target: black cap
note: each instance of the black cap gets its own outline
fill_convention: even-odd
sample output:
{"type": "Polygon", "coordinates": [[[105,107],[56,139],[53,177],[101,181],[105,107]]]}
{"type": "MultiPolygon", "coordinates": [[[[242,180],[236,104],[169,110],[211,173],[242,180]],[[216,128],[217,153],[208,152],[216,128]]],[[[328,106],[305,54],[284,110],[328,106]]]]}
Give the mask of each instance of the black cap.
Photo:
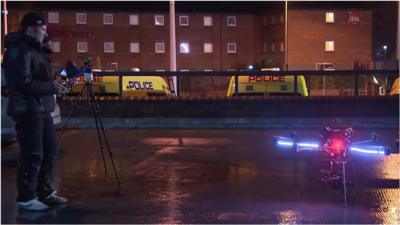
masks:
{"type": "Polygon", "coordinates": [[[30,26],[43,25],[45,25],[45,22],[43,18],[38,14],[33,12],[28,12],[30,13],[25,14],[22,20],[21,21],[21,26],[24,30],[25,29],[30,26]]]}

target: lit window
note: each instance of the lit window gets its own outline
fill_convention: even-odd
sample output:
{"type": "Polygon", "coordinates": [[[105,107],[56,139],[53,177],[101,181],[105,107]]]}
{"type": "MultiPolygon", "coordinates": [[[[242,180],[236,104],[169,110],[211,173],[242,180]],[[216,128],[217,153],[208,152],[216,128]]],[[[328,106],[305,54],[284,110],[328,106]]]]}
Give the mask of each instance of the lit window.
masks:
{"type": "Polygon", "coordinates": [[[268,46],[267,42],[264,42],[263,45],[263,52],[268,52],[268,46]]]}
{"type": "Polygon", "coordinates": [[[204,16],[203,22],[204,26],[212,26],[213,25],[212,16],[204,16]]]}
{"type": "Polygon", "coordinates": [[[235,27],[236,25],[236,16],[228,16],[227,19],[227,26],[230,27],[235,27]]]}
{"type": "Polygon", "coordinates": [[[162,15],[155,15],[154,20],[155,25],[158,26],[163,26],[164,24],[164,16],[162,15]]]}
{"type": "Polygon", "coordinates": [[[86,24],[87,22],[87,14],[85,13],[76,13],[76,24],[86,24]]]}
{"type": "Polygon", "coordinates": [[[187,16],[179,16],[180,27],[181,26],[188,26],[189,24],[189,17],[187,16]]]}
{"type": "Polygon", "coordinates": [[[58,41],[50,41],[50,47],[53,52],[56,53],[60,52],[60,42],[58,41]]]}
{"type": "Polygon", "coordinates": [[[140,51],[140,43],[138,42],[131,42],[130,45],[130,52],[133,53],[139,53],[140,51]]]}
{"type": "Polygon", "coordinates": [[[189,72],[191,70],[187,69],[182,69],[179,71],[184,72],[189,72]]]}
{"type": "Polygon", "coordinates": [[[80,53],[86,53],[88,51],[88,47],[87,42],[77,42],[77,52],[80,53]]]}
{"type": "Polygon", "coordinates": [[[213,44],[211,43],[204,43],[204,53],[213,53],[213,44]]]}
{"type": "Polygon", "coordinates": [[[181,42],[183,43],[180,43],[180,53],[188,53],[190,52],[189,43],[185,42],[181,42]]]}
{"type": "Polygon", "coordinates": [[[335,45],[334,41],[325,41],[325,51],[335,51],[335,45]]]}
{"type": "Polygon", "coordinates": [[[275,43],[273,42],[271,42],[271,52],[275,52],[276,46],[275,48],[275,43]]]}
{"type": "Polygon", "coordinates": [[[106,25],[112,25],[113,23],[113,14],[103,14],[103,24],[106,25]]]}
{"type": "Polygon", "coordinates": [[[133,14],[131,15],[129,15],[129,24],[132,25],[139,25],[139,15],[133,14]]]}
{"type": "Polygon", "coordinates": [[[285,51],[285,48],[284,41],[281,41],[280,44],[280,51],[283,52],[285,51]]]}
{"type": "Polygon", "coordinates": [[[104,52],[107,53],[114,53],[114,42],[104,42],[104,52]]]}
{"type": "Polygon", "coordinates": [[[227,52],[230,53],[236,53],[236,43],[227,43],[227,52]]]}
{"type": "Polygon", "coordinates": [[[59,13],[57,12],[49,12],[48,15],[48,22],[51,23],[57,23],[58,25],[59,21],[59,13]]]}
{"type": "Polygon", "coordinates": [[[163,42],[158,42],[156,43],[155,44],[155,52],[158,53],[165,53],[165,43],[163,42]]]}
{"type": "Polygon", "coordinates": [[[326,12],[326,17],[325,19],[326,23],[333,23],[335,22],[334,13],[332,12],[326,12]]]}

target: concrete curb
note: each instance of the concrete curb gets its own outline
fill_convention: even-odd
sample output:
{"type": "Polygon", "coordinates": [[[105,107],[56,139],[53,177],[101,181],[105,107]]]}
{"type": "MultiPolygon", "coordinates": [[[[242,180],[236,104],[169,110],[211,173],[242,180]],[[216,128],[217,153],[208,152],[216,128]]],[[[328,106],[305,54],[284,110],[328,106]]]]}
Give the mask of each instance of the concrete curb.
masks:
{"type": "MultiPolygon", "coordinates": [[[[312,129],[319,128],[324,125],[329,125],[337,127],[371,128],[378,129],[391,129],[399,127],[399,118],[383,117],[385,118],[370,118],[372,117],[356,118],[352,117],[326,118],[269,118],[158,118],[115,118],[105,117],[107,118],[102,118],[104,127],[108,129],[221,129],[223,130],[230,129],[312,129]]],[[[87,129],[95,129],[94,118],[88,117],[74,117],[69,120],[68,128],[87,129]]],[[[63,118],[63,124],[58,128],[64,128],[65,118],[63,118]]]]}

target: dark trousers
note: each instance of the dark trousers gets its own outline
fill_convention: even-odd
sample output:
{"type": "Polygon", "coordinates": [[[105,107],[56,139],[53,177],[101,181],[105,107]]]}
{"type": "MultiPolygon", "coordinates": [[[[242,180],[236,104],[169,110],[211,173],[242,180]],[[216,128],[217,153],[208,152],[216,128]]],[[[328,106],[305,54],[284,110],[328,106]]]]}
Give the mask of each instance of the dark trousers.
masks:
{"type": "Polygon", "coordinates": [[[53,120],[50,113],[35,113],[31,114],[13,117],[16,122],[17,137],[20,147],[20,156],[17,171],[17,183],[18,195],[17,200],[22,202],[31,200],[37,197],[42,198],[46,197],[53,192],[52,185],[55,161],[58,155],[58,148],[57,141],[53,124],[53,120]]]}

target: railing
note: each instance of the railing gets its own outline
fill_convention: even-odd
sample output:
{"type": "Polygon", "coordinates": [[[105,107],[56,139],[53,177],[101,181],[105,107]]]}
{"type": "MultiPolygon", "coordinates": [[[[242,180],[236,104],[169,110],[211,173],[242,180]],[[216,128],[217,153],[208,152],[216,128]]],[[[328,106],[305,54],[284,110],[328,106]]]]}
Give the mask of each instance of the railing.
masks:
{"type": "Polygon", "coordinates": [[[386,81],[385,86],[386,96],[392,83],[388,80],[393,80],[399,76],[399,69],[393,70],[346,70],[324,71],[310,71],[306,70],[290,71],[187,71],[183,72],[155,71],[143,71],[137,72],[127,71],[105,72],[94,72],[94,76],[119,76],[119,95],[122,96],[123,92],[123,86],[122,77],[127,76],[149,76],[172,77],[176,77],[177,81],[177,87],[175,87],[176,93],[177,96],[181,96],[181,79],[187,77],[228,77],[235,76],[235,89],[234,93],[238,95],[239,89],[239,76],[294,76],[293,89],[294,94],[298,92],[297,77],[301,75],[305,76],[308,82],[308,89],[311,90],[311,84],[310,80],[316,77],[328,76],[337,77],[353,77],[353,95],[358,96],[360,93],[360,77],[365,76],[382,76],[386,81]]]}

